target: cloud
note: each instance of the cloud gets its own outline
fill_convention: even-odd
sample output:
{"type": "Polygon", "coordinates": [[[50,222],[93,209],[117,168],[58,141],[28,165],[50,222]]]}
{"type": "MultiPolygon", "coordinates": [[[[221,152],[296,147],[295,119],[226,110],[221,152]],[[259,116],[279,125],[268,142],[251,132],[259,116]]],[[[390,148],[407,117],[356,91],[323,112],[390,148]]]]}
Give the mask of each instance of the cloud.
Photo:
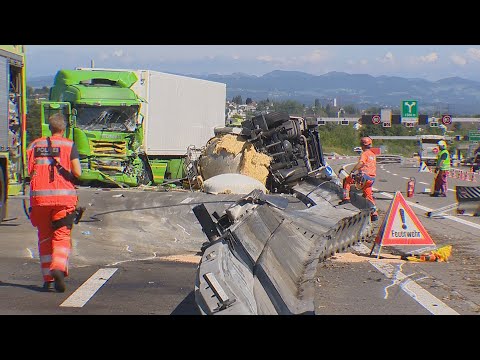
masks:
{"type": "Polygon", "coordinates": [[[470,48],[468,49],[467,50],[467,56],[468,56],[472,59],[476,61],[480,61],[480,49],[476,48],[470,48]]]}
{"type": "Polygon", "coordinates": [[[289,57],[273,57],[269,55],[261,55],[256,57],[257,60],[269,63],[276,66],[282,66],[286,67],[291,66],[300,66],[308,64],[318,64],[323,62],[327,60],[331,57],[331,53],[325,49],[315,49],[310,53],[306,55],[289,57]]]}
{"type": "Polygon", "coordinates": [[[378,61],[382,63],[393,63],[395,59],[393,53],[391,52],[387,52],[384,56],[383,58],[377,58],[377,62],[378,61]]]}
{"type": "Polygon", "coordinates": [[[459,55],[455,54],[454,54],[450,56],[450,58],[455,64],[463,66],[466,65],[467,61],[465,58],[459,55]]]}
{"type": "Polygon", "coordinates": [[[436,62],[439,58],[438,54],[435,52],[433,52],[427,55],[416,57],[416,61],[422,63],[432,63],[436,62]]]}
{"type": "Polygon", "coordinates": [[[102,60],[103,61],[112,58],[119,58],[128,57],[127,53],[122,49],[116,49],[110,52],[100,52],[98,55],[101,61],[102,60]]]}
{"type": "Polygon", "coordinates": [[[324,49],[315,49],[313,52],[307,55],[299,57],[298,62],[300,64],[308,63],[313,64],[317,64],[329,59],[330,57],[330,53],[328,50],[324,49]]]}
{"type": "Polygon", "coordinates": [[[124,53],[125,52],[121,49],[113,51],[112,56],[115,57],[123,57],[124,53]]]}
{"type": "Polygon", "coordinates": [[[272,56],[266,55],[260,55],[262,56],[257,56],[256,59],[260,61],[269,62],[274,62],[275,60],[272,56]]]}

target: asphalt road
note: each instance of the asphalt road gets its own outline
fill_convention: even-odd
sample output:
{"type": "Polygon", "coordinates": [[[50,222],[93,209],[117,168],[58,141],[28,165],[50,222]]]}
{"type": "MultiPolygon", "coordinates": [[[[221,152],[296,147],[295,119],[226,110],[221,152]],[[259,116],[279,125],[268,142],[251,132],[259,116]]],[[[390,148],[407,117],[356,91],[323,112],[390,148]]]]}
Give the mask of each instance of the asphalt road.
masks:
{"type": "MultiPolygon", "coordinates": [[[[81,222],[74,227],[72,237],[73,248],[66,293],[46,293],[41,291],[42,280],[39,267],[36,232],[23,212],[21,198],[9,198],[9,219],[0,225],[0,314],[17,315],[198,315],[193,295],[195,274],[201,248],[206,239],[191,209],[197,203],[204,203],[210,212],[215,210],[220,213],[238,199],[237,195],[213,195],[180,191],[161,192],[136,190],[80,188],[80,203],[88,208],[81,222]]],[[[376,228],[381,224],[395,191],[400,190],[405,195],[407,178],[415,175],[417,182],[416,195],[408,200],[414,211],[437,245],[453,244],[453,251],[448,263],[414,263],[401,261],[396,253],[400,249],[383,247],[379,259],[368,254],[373,243],[363,243],[343,254],[337,254],[320,265],[317,272],[316,313],[320,315],[395,314],[403,315],[452,314],[478,314],[480,310],[480,219],[462,216],[460,222],[446,218],[430,219],[425,216],[425,209],[443,206],[455,201],[453,195],[446,198],[432,198],[420,193],[423,186],[420,182],[431,183],[434,174],[418,172],[417,168],[391,164],[379,167],[375,191],[380,218],[376,228]]],[[[329,161],[336,171],[341,164],[355,163],[356,158],[329,161]]],[[[300,206],[297,199],[289,198],[291,206],[300,206]]],[[[460,180],[450,180],[450,189],[454,186],[460,180]]]]}
{"type": "MultiPolygon", "coordinates": [[[[434,174],[417,172],[419,168],[400,164],[378,165],[377,180],[374,186],[374,194],[380,216],[373,235],[376,235],[396,191],[400,191],[434,242],[437,247],[452,245],[452,254],[448,262],[407,262],[399,260],[400,255],[409,251],[409,247],[383,247],[379,258],[368,256],[374,242],[364,244],[357,249],[352,249],[352,254],[339,254],[320,265],[318,272],[318,282],[319,286],[316,313],[324,314],[479,314],[480,307],[480,217],[459,216],[443,217],[427,218],[426,211],[439,208],[456,202],[454,192],[450,190],[447,198],[434,198],[422,193],[425,187],[429,188],[432,182],[434,174]],[[407,181],[412,176],[416,178],[416,190],[413,198],[406,198],[407,181]]],[[[356,163],[357,158],[330,161],[335,171],[343,165],[356,163]]],[[[454,179],[449,179],[449,189],[455,190],[455,185],[478,185],[471,182],[454,179]]]]}

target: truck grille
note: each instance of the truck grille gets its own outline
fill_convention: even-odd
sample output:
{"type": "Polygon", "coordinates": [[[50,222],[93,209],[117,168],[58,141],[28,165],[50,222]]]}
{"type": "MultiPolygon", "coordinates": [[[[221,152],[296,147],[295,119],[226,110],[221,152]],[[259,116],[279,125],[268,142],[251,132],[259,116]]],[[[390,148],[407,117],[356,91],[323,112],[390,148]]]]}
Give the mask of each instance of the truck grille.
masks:
{"type": "Polygon", "coordinates": [[[127,147],[126,141],[118,141],[90,140],[90,146],[91,154],[95,156],[118,156],[122,157],[126,155],[126,151],[127,147]]]}

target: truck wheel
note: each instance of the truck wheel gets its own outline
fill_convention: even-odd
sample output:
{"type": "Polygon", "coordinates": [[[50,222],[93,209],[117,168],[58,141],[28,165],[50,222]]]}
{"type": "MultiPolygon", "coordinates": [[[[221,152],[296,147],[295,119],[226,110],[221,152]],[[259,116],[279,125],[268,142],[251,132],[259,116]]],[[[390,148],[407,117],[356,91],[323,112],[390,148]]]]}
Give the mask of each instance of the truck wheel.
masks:
{"type": "Polygon", "coordinates": [[[0,166],[0,223],[5,218],[6,214],[6,209],[7,189],[7,185],[4,177],[4,173],[2,168],[0,166]]]}

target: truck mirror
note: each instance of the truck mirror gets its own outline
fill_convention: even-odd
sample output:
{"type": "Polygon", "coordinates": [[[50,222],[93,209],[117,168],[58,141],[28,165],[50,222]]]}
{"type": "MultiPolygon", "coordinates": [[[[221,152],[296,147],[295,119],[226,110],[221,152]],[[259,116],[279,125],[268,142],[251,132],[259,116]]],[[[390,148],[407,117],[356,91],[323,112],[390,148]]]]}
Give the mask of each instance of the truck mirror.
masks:
{"type": "Polygon", "coordinates": [[[139,114],[137,118],[137,125],[142,125],[144,118],[143,114],[139,114]]]}

